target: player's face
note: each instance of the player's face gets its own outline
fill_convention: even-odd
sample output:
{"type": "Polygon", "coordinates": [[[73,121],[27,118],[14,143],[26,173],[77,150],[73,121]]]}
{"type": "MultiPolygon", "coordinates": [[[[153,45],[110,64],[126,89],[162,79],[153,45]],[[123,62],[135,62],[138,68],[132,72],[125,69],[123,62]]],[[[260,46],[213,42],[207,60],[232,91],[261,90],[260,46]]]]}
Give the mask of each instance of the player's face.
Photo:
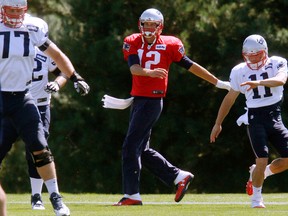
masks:
{"type": "Polygon", "coordinates": [[[8,8],[5,10],[7,14],[14,17],[18,17],[24,15],[25,13],[26,12],[22,9],[16,8],[8,8]]]}
{"type": "Polygon", "coordinates": [[[9,27],[20,27],[18,26],[22,23],[26,10],[22,8],[4,7],[4,15],[3,17],[5,25],[7,25],[9,27]]]}
{"type": "Polygon", "coordinates": [[[156,36],[155,34],[158,26],[159,24],[156,22],[144,22],[143,26],[144,36],[146,39],[150,39],[150,38],[154,40],[156,36]]]}
{"type": "Polygon", "coordinates": [[[156,29],[157,25],[158,26],[157,22],[144,22],[144,28],[151,28],[156,29]]]}
{"type": "Polygon", "coordinates": [[[246,58],[249,62],[250,63],[254,64],[259,62],[263,60],[265,57],[265,53],[261,51],[262,52],[256,52],[258,53],[246,55],[246,58]]]}

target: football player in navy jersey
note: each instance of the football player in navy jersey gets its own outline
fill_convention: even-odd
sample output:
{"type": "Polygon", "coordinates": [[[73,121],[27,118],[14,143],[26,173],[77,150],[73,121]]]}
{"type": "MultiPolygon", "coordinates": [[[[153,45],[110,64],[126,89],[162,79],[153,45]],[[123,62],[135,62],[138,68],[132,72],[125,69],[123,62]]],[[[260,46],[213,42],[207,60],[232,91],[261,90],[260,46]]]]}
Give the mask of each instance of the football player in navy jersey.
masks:
{"type": "Polygon", "coordinates": [[[142,205],[142,201],[139,190],[140,184],[140,175],[142,164],[165,183],[171,186],[176,185],[177,189],[175,197],[176,202],[180,202],[187,190],[190,183],[194,177],[192,173],[179,169],[170,163],[159,153],[150,147],[150,139],[152,128],[160,116],[163,104],[163,99],[166,95],[169,67],[174,62],[195,75],[209,82],[219,88],[230,89],[229,82],[224,82],[218,79],[204,68],[191,60],[185,54],[185,50],[181,40],[175,37],[161,35],[164,24],[164,19],[162,14],[158,9],[151,8],[144,11],[141,15],[139,19],[138,25],[140,32],[128,36],[124,39],[123,50],[124,58],[128,63],[132,76],[132,87],[131,94],[134,98],[131,110],[128,132],[124,141],[122,149],[123,190],[125,196],[114,206],[131,205],[142,205]]]}
{"type": "Polygon", "coordinates": [[[287,60],[278,56],[268,56],[268,47],[264,38],[260,35],[255,34],[249,36],[244,40],[242,51],[244,62],[237,65],[231,70],[230,79],[231,89],[222,101],[215,124],[211,132],[210,141],[214,142],[219,135],[222,129],[222,123],[229,112],[236,99],[240,93],[244,94],[246,99],[246,105],[248,109],[247,121],[248,123],[247,130],[252,149],[255,155],[256,164],[250,166],[250,177],[246,187],[247,193],[251,196],[251,208],[265,208],[262,195],[262,188],[265,177],[282,172],[288,168],[288,131],[282,121],[281,112],[281,106],[283,98],[283,86],[286,82],[287,78],[287,60]],[[274,160],[268,165],[269,150],[268,141],[272,144],[279,153],[280,158],[274,160]]]}
{"type": "Polygon", "coordinates": [[[83,95],[88,94],[90,87],[79,74],[75,70],[73,65],[69,59],[48,37],[48,26],[46,22],[39,18],[31,16],[25,17],[27,9],[27,0],[2,0],[1,7],[0,40],[0,81],[3,105],[3,117],[9,118],[12,122],[18,133],[27,146],[39,174],[44,181],[47,188],[54,211],[57,216],[70,215],[70,210],[63,202],[59,191],[54,161],[52,153],[49,148],[44,132],[40,114],[29,90],[29,86],[32,81],[32,73],[34,66],[34,58],[37,47],[54,60],[58,67],[74,84],[76,91],[83,95]]]}

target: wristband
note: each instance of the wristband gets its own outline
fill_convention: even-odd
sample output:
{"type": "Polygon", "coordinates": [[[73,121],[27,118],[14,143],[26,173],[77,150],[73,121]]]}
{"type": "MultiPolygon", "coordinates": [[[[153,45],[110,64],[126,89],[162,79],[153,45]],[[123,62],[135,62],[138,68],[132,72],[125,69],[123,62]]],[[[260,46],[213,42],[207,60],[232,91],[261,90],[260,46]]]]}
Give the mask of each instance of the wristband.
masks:
{"type": "Polygon", "coordinates": [[[75,70],[72,75],[69,79],[74,82],[75,82],[79,81],[84,80],[75,70]]]}

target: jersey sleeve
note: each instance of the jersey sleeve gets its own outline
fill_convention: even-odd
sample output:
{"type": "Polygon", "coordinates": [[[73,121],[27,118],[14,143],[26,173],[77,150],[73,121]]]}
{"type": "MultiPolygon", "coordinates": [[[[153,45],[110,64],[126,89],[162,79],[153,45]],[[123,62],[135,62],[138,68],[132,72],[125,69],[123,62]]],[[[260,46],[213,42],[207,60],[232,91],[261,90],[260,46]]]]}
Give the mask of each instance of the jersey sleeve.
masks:
{"type": "Polygon", "coordinates": [[[231,88],[235,91],[240,91],[239,80],[238,82],[237,72],[237,70],[238,72],[237,67],[234,67],[231,71],[229,80],[230,82],[231,88]]]}
{"type": "Polygon", "coordinates": [[[128,56],[132,54],[134,54],[138,55],[138,51],[137,51],[138,49],[136,45],[136,41],[135,39],[136,35],[135,34],[133,35],[127,36],[124,40],[122,49],[125,62],[126,61],[128,61],[128,56]]]}
{"type": "Polygon", "coordinates": [[[49,31],[47,23],[43,20],[37,17],[29,16],[30,17],[25,17],[24,22],[24,24],[28,30],[30,34],[30,38],[31,38],[33,44],[38,47],[44,44],[48,39],[48,31],[49,31]]]}
{"type": "Polygon", "coordinates": [[[185,49],[183,44],[181,40],[175,37],[171,36],[168,38],[169,43],[166,44],[169,44],[169,48],[171,49],[171,58],[173,62],[178,62],[182,59],[185,54],[185,49]]]}
{"type": "Polygon", "coordinates": [[[287,60],[284,58],[276,56],[272,56],[271,59],[273,60],[275,59],[277,63],[276,64],[276,73],[283,72],[287,74],[288,73],[287,68],[287,60]]]}

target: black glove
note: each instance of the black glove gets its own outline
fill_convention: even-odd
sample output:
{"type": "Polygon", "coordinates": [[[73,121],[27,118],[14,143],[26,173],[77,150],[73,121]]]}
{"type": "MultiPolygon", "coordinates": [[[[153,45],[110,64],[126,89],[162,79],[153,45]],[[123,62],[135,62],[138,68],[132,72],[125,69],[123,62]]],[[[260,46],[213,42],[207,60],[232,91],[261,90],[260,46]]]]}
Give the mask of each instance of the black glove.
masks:
{"type": "Polygon", "coordinates": [[[57,81],[51,81],[53,82],[48,82],[45,87],[44,90],[48,93],[55,93],[59,91],[60,87],[57,81]]]}
{"type": "Polygon", "coordinates": [[[73,74],[70,78],[70,80],[74,82],[74,87],[79,94],[83,96],[88,94],[90,90],[90,87],[89,86],[79,74],[78,74],[75,70],[73,74]]]}

